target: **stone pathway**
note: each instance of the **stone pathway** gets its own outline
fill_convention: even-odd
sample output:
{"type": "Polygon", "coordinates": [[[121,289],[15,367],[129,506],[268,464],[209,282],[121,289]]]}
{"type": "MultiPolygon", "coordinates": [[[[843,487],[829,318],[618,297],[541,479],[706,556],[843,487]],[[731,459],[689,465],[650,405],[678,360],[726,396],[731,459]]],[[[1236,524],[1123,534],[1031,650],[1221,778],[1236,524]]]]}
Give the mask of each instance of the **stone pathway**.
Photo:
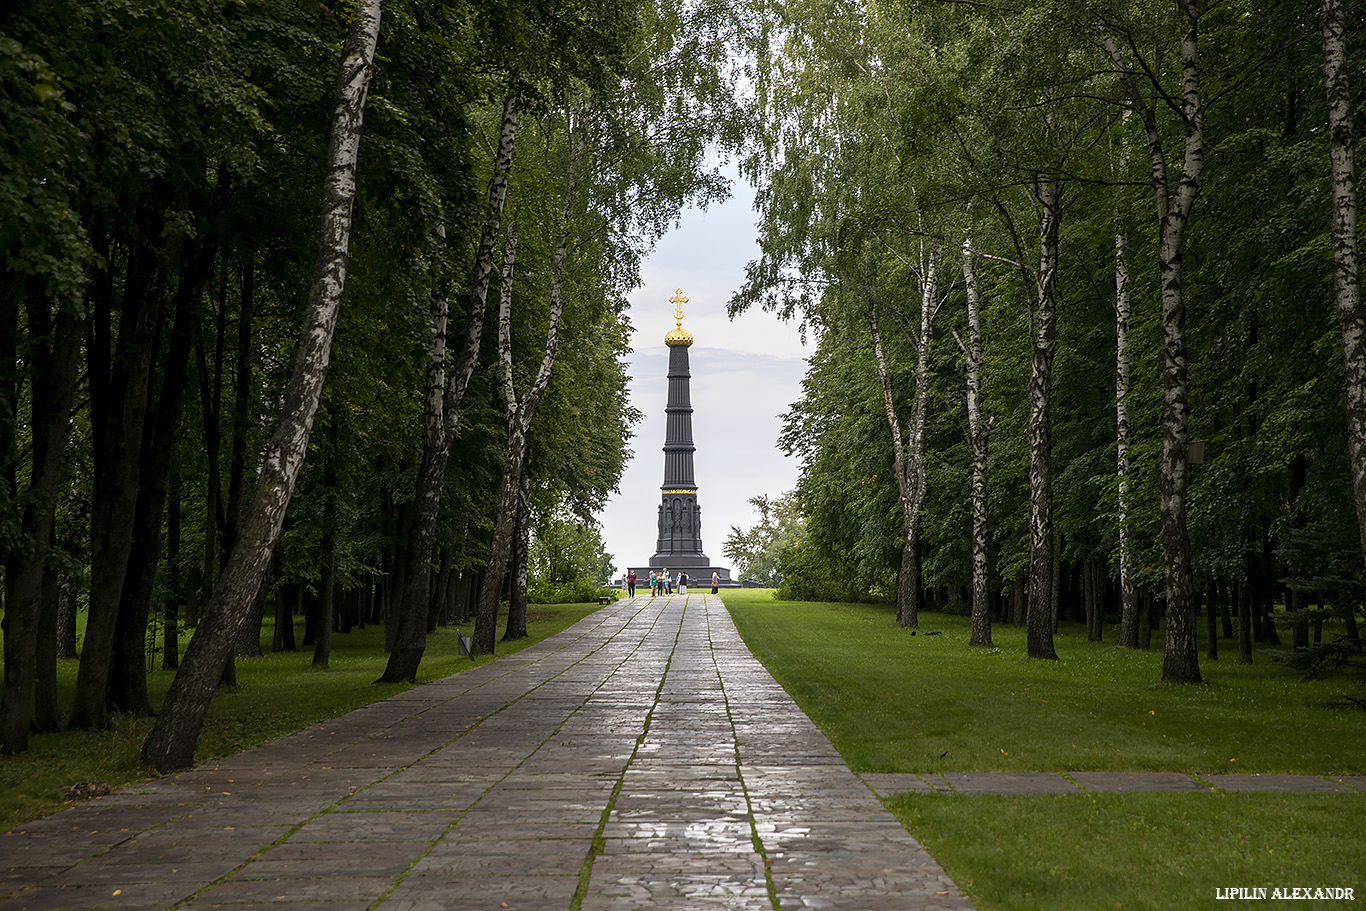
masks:
{"type": "Polygon", "coordinates": [[[784,911],[802,908],[928,911],[972,906],[745,648],[718,598],[694,596],[621,601],[538,645],[495,662],[403,693],[260,748],[139,787],[131,787],[0,836],[0,909],[271,909],[275,911],[501,911],[706,911],[784,911]]]}

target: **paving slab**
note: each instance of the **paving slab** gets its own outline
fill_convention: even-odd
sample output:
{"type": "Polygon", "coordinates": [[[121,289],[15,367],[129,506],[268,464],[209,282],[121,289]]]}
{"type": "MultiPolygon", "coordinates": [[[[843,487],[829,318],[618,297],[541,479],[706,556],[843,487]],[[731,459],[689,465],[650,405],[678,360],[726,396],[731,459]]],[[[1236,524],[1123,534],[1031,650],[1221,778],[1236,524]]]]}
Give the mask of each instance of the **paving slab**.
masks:
{"type": "Polygon", "coordinates": [[[773,911],[820,908],[920,911],[972,906],[745,647],[719,598],[695,595],[626,599],[515,655],[421,686],[239,755],[126,789],[0,836],[0,911],[82,908],[310,911],[453,911],[497,909],[612,911],[773,911]]]}
{"type": "Polygon", "coordinates": [[[887,773],[865,773],[861,777],[867,785],[883,798],[898,793],[944,793],[953,790],[940,774],[887,773]]]}
{"type": "Polygon", "coordinates": [[[944,777],[955,792],[964,793],[1016,795],[1021,794],[1074,794],[1078,792],[1077,787],[1058,774],[1046,773],[945,773],[944,777]]]}
{"type": "Polygon", "coordinates": [[[1083,790],[1095,792],[1119,793],[1165,791],[1208,791],[1208,787],[1183,774],[1170,772],[1118,772],[1074,771],[1069,774],[1083,790]]]}
{"type": "Polygon", "coordinates": [[[1351,792],[1351,788],[1341,782],[1315,776],[1278,774],[1213,774],[1201,776],[1216,788],[1227,791],[1246,792],[1311,793],[1332,792],[1336,793],[1351,792]]]}

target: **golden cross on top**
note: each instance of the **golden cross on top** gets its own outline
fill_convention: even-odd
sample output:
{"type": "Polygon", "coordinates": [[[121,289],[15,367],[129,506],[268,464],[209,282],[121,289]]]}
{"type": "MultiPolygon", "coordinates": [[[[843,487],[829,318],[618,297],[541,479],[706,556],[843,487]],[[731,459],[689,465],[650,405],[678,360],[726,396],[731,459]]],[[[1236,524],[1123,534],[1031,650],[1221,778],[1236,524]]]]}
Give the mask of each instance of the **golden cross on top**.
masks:
{"type": "Polygon", "coordinates": [[[668,302],[675,303],[676,328],[681,329],[681,321],[683,317],[682,304],[688,303],[688,298],[684,296],[680,287],[676,292],[675,296],[670,298],[668,302]]]}

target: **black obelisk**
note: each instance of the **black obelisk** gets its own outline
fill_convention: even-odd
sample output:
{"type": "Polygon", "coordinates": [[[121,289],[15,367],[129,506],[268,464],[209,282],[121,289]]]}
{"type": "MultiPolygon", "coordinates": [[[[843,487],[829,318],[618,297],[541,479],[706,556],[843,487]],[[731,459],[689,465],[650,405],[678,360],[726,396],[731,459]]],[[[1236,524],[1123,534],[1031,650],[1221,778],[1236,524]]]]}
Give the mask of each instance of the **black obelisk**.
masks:
{"type": "Polygon", "coordinates": [[[710,568],[710,561],[702,550],[700,510],[694,473],[690,389],[689,348],[693,342],[691,334],[681,328],[682,306],[687,300],[679,289],[670,301],[675,304],[676,329],[666,334],[665,341],[670,351],[668,379],[664,473],[659,510],[657,551],[650,561],[650,568],[691,569],[710,568]]]}

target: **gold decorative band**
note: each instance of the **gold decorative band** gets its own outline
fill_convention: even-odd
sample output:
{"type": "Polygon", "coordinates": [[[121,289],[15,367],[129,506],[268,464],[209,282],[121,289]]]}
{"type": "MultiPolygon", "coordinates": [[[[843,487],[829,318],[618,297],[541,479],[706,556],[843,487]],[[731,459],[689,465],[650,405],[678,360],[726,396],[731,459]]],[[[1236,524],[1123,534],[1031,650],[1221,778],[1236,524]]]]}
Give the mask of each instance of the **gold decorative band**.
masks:
{"type": "Polygon", "coordinates": [[[698,489],[694,488],[692,489],[681,489],[663,490],[662,493],[666,495],[671,494],[696,494],[698,489]]]}

